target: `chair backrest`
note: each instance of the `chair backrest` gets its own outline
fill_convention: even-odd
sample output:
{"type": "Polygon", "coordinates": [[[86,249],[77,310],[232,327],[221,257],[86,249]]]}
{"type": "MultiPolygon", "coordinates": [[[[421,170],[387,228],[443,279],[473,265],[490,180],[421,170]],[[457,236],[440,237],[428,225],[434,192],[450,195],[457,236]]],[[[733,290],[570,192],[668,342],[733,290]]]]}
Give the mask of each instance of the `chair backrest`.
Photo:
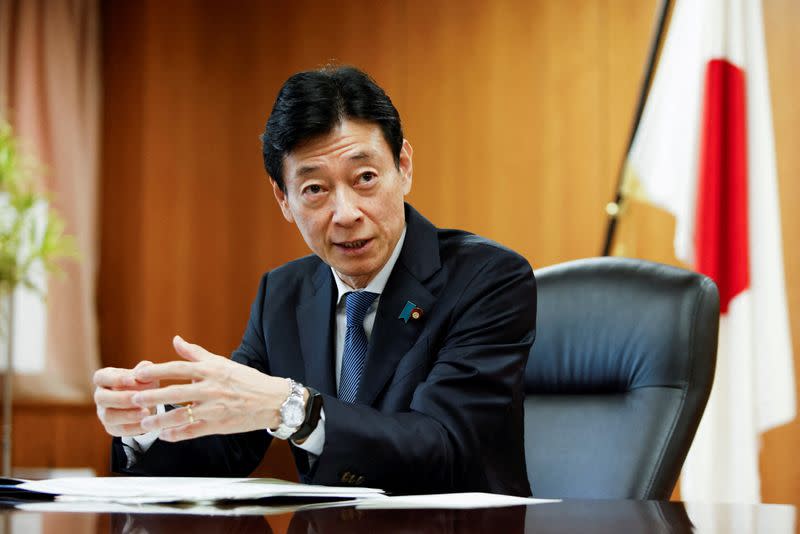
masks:
{"type": "Polygon", "coordinates": [[[525,373],[525,445],[528,476],[534,496],[564,498],[669,499],[709,396],[715,367],[719,316],[719,298],[716,286],[708,277],[674,267],[626,258],[594,258],[564,263],[536,271],[538,293],[537,335],[525,373]]]}

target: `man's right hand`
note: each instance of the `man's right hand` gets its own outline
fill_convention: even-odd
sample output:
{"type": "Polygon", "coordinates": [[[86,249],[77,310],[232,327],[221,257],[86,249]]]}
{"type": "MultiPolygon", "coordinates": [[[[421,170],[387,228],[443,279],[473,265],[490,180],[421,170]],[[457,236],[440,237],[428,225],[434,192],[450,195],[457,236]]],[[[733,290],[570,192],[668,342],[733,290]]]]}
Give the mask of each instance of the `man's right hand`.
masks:
{"type": "Polygon", "coordinates": [[[110,435],[123,437],[140,435],[147,432],[140,425],[141,420],[151,414],[150,410],[136,405],[131,401],[131,397],[138,391],[159,387],[159,381],[144,382],[136,381],[134,370],[153,364],[148,361],[142,361],[133,369],[126,369],[109,367],[100,369],[95,372],[93,380],[96,387],[94,394],[98,417],[105,429],[110,435]]]}

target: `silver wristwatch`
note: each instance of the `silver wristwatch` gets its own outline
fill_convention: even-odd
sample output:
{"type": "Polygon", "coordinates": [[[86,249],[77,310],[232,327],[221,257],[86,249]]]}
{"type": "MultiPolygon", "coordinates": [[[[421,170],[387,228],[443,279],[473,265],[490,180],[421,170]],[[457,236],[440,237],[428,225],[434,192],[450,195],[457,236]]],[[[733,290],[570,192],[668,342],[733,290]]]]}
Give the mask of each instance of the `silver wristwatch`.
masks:
{"type": "Polygon", "coordinates": [[[296,381],[289,379],[291,390],[290,394],[282,404],[280,410],[281,422],[276,430],[267,429],[270,434],[280,439],[287,439],[295,433],[304,422],[306,415],[304,399],[304,386],[296,381]]]}

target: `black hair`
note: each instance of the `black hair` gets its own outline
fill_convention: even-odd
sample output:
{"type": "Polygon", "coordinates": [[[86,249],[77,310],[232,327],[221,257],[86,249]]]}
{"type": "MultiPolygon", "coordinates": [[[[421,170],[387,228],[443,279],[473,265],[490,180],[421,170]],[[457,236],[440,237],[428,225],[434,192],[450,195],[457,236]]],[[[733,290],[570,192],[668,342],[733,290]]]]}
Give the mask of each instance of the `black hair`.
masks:
{"type": "Polygon", "coordinates": [[[384,90],[368,75],[359,69],[348,66],[334,67],[328,66],[317,70],[301,72],[293,75],[285,82],[279,92],[261,138],[264,163],[267,172],[282,190],[286,191],[283,173],[283,157],[304,141],[330,132],[345,119],[359,119],[375,123],[381,128],[383,135],[391,150],[398,169],[403,136],[399,113],[384,90]]]}

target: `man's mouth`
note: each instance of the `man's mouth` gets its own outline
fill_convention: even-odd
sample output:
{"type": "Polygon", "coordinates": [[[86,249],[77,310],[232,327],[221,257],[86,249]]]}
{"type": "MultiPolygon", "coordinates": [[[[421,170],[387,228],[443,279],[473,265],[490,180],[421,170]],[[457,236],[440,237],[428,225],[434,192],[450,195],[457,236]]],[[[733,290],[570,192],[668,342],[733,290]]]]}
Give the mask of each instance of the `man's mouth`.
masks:
{"type": "Polygon", "coordinates": [[[366,244],[367,240],[357,240],[355,241],[351,241],[340,244],[346,248],[359,248],[366,244]]]}
{"type": "Polygon", "coordinates": [[[366,246],[370,241],[370,239],[361,239],[359,240],[354,240],[335,243],[338,246],[347,250],[355,251],[360,249],[366,246]]]}

